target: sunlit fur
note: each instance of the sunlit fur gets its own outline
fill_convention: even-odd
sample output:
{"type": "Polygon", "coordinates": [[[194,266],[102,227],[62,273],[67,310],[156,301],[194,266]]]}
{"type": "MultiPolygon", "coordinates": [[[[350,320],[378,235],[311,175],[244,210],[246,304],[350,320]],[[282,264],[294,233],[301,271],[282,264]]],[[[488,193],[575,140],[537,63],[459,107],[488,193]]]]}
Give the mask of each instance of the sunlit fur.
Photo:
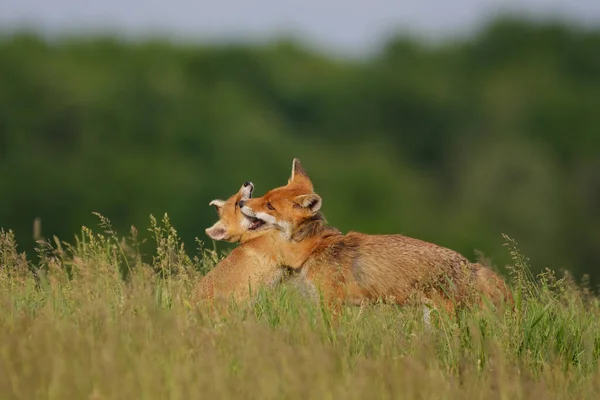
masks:
{"type": "Polygon", "coordinates": [[[481,297],[487,297],[497,305],[504,299],[511,301],[510,294],[501,278],[492,271],[478,264],[474,264],[455,251],[430,243],[401,235],[370,235],[354,232],[345,235],[328,225],[320,212],[321,199],[313,190],[313,185],[298,160],[294,160],[292,175],[287,185],[268,191],[264,196],[247,200],[242,208],[242,213],[255,218],[266,215],[261,231],[282,231],[288,242],[271,251],[287,266],[300,272],[307,285],[314,286],[321,290],[330,306],[338,308],[341,303],[361,304],[378,300],[402,304],[414,301],[422,302],[450,311],[459,306],[482,302],[481,297]]]}
{"type": "Polygon", "coordinates": [[[236,248],[201,279],[195,290],[195,300],[212,303],[216,299],[220,305],[232,298],[238,302],[248,299],[252,291],[264,286],[269,286],[281,281],[285,269],[280,267],[281,261],[273,255],[272,249],[281,247],[275,242],[284,240],[282,235],[276,230],[267,230],[249,231],[250,221],[240,212],[239,201],[250,199],[254,185],[250,183],[246,183],[238,192],[226,201],[212,201],[210,205],[216,205],[219,217],[219,221],[206,230],[208,236],[216,240],[225,240],[231,242],[241,242],[240,246],[236,248]]]}

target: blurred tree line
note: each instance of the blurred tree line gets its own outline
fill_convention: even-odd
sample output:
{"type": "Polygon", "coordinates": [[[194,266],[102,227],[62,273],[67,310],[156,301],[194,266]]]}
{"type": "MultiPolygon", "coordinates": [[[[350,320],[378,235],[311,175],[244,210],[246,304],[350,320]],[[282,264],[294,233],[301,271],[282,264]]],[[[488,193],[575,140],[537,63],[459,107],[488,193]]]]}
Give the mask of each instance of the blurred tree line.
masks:
{"type": "Polygon", "coordinates": [[[286,182],[293,157],[300,157],[324,200],[324,212],[331,224],[341,229],[375,233],[402,233],[454,248],[474,260],[479,249],[499,267],[511,261],[500,233],[515,237],[537,271],[545,267],[570,269],[578,276],[588,272],[596,284],[600,279],[600,30],[584,30],[549,22],[538,23],[502,18],[468,40],[435,46],[401,37],[390,40],[376,56],[361,60],[337,59],[286,41],[260,46],[243,45],[195,46],[150,40],[142,43],[126,43],[113,38],[62,39],[54,43],[26,33],[7,35],[0,39],[0,226],[15,230],[23,249],[32,250],[32,220],[40,216],[44,234],[70,241],[82,225],[96,226],[95,210],[109,218],[121,235],[127,234],[131,223],[141,231],[149,226],[149,213],[160,217],[166,211],[192,253],[196,236],[207,243],[204,230],[218,218],[207,202],[232,195],[246,179],[255,182],[257,195],[286,182]]]}

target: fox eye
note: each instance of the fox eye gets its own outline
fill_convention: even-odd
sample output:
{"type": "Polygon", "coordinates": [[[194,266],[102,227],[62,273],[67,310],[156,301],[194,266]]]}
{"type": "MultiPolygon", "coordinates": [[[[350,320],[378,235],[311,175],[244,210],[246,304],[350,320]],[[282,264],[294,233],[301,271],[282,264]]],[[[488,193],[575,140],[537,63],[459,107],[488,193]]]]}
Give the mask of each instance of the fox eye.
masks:
{"type": "Polygon", "coordinates": [[[269,210],[273,210],[274,211],[275,209],[270,202],[267,202],[267,207],[269,210]]]}

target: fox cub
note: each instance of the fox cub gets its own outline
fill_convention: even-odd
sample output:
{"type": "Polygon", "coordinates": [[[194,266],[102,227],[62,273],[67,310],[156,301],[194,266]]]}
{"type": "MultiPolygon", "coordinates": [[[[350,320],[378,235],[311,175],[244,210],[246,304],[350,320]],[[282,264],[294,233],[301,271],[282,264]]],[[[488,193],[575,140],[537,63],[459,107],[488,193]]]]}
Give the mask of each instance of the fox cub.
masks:
{"type": "Polygon", "coordinates": [[[278,247],[276,241],[282,241],[278,231],[256,231],[261,221],[251,221],[240,212],[240,203],[251,198],[255,186],[250,182],[246,182],[237,193],[225,201],[216,199],[209,203],[215,207],[220,218],[218,222],[206,230],[206,235],[215,240],[222,240],[230,242],[238,242],[242,244],[236,248],[201,279],[195,289],[194,297],[197,302],[207,302],[212,305],[214,300],[223,301],[233,299],[238,302],[249,299],[251,291],[263,286],[273,285],[281,280],[285,270],[279,267],[281,261],[272,255],[272,249],[278,247]]]}

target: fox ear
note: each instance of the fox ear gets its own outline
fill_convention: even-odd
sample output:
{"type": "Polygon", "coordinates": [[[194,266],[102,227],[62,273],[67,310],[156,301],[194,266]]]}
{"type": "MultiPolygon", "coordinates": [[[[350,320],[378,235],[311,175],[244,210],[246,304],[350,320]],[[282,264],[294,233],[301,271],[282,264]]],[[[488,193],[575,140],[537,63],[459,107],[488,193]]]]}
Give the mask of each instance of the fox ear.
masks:
{"type": "Polygon", "coordinates": [[[209,206],[215,206],[217,213],[220,213],[221,208],[225,205],[225,200],[215,199],[209,203],[209,206]]]}
{"type": "Polygon", "coordinates": [[[313,191],[313,186],[306,172],[302,166],[298,157],[293,159],[292,171],[291,175],[288,181],[288,184],[293,183],[301,184],[306,186],[309,190],[313,191]]]}
{"type": "Polygon", "coordinates": [[[322,205],[322,198],[317,194],[313,193],[311,194],[296,196],[295,203],[302,207],[307,208],[313,213],[315,213],[319,211],[322,205]]]}
{"type": "Polygon", "coordinates": [[[228,238],[227,231],[220,223],[221,222],[217,222],[211,227],[206,229],[205,231],[206,233],[211,239],[216,240],[225,240],[228,238]]]}

